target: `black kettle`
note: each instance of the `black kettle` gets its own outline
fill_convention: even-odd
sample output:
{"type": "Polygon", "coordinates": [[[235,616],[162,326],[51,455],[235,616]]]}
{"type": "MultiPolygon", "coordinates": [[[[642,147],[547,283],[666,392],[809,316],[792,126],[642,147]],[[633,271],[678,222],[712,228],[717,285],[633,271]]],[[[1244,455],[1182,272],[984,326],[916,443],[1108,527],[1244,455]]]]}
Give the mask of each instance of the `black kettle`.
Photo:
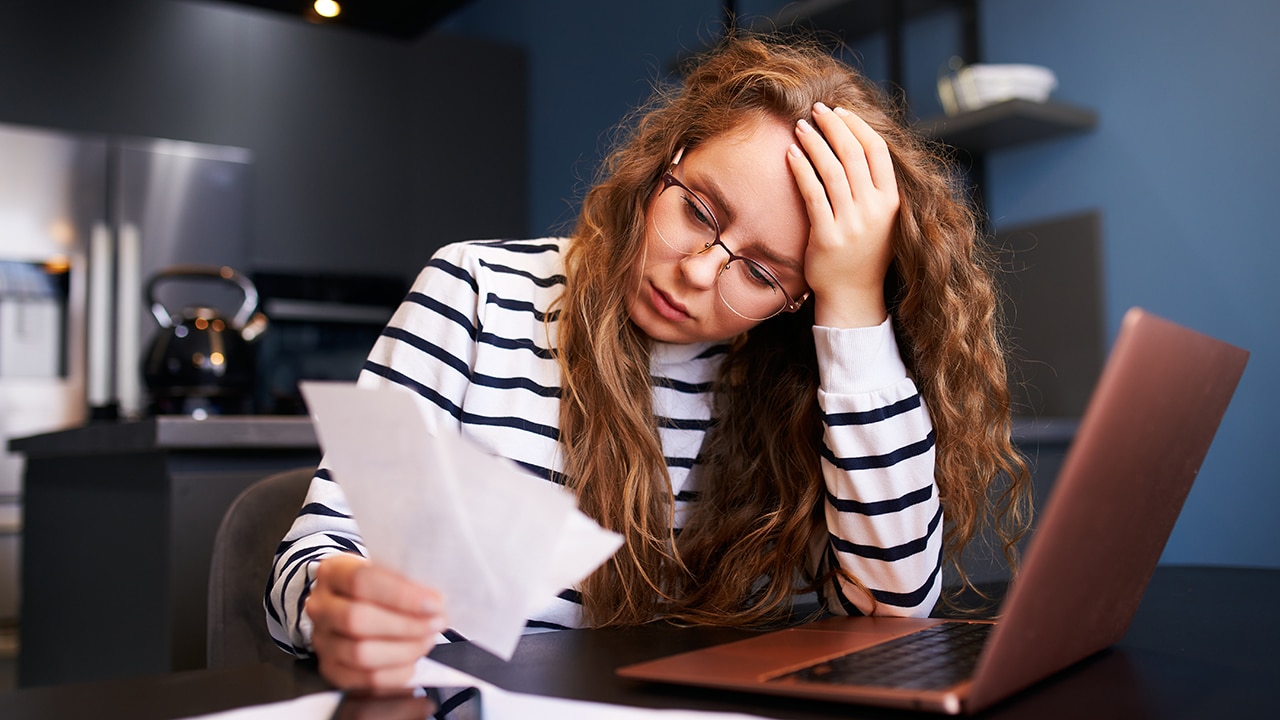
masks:
{"type": "Polygon", "coordinates": [[[193,266],[171,266],[155,274],[148,282],[145,296],[160,327],[144,359],[143,374],[150,396],[150,409],[153,414],[240,414],[252,411],[255,376],[255,359],[252,344],[267,328],[267,318],[258,309],[259,296],[255,286],[248,278],[229,267],[193,266]],[[237,286],[243,294],[243,302],[233,318],[225,318],[213,307],[187,307],[180,315],[171,313],[156,297],[156,289],[163,284],[178,279],[229,283],[237,286]]]}

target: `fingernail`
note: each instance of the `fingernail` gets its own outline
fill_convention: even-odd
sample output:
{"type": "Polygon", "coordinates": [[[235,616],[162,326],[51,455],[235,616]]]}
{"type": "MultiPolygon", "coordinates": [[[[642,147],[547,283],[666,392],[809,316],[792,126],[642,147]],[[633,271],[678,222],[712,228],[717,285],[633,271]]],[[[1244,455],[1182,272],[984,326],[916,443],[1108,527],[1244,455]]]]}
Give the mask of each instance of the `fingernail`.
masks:
{"type": "Polygon", "coordinates": [[[797,127],[800,132],[811,132],[813,129],[806,119],[801,118],[797,122],[797,127]]]}
{"type": "Polygon", "coordinates": [[[798,145],[794,144],[791,144],[788,150],[788,154],[797,158],[802,157],[802,152],[798,145]]]}
{"type": "Polygon", "coordinates": [[[852,113],[842,107],[837,106],[833,111],[838,115],[845,117],[850,116],[852,113]]]}
{"type": "Polygon", "coordinates": [[[823,114],[830,111],[830,108],[820,101],[814,104],[814,114],[823,114]]]}

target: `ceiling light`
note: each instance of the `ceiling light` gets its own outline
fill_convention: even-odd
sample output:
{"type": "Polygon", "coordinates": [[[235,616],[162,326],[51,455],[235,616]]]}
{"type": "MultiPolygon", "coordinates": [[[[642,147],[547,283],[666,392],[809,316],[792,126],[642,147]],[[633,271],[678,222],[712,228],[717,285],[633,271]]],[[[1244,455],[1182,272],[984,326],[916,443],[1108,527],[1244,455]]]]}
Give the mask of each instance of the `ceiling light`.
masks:
{"type": "Polygon", "coordinates": [[[313,7],[317,14],[325,18],[332,18],[337,16],[341,11],[341,7],[339,3],[332,0],[315,0],[313,7]]]}

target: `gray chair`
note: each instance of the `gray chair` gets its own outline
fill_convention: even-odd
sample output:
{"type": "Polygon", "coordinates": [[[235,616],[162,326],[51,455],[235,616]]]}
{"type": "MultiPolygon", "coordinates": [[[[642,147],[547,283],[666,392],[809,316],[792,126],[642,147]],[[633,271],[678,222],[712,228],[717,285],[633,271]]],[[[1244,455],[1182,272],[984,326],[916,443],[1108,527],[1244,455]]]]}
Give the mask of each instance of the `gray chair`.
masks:
{"type": "Polygon", "coordinates": [[[226,667],[263,662],[278,664],[292,663],[292,658],[275,645],[267,631],[263,598],[275,551],[300,509],[315,468],[305,467],[274,474],[256,482],[241,493],[228,508],[215,537],[208,588],[207,663],[210,668],[226,667]]]}

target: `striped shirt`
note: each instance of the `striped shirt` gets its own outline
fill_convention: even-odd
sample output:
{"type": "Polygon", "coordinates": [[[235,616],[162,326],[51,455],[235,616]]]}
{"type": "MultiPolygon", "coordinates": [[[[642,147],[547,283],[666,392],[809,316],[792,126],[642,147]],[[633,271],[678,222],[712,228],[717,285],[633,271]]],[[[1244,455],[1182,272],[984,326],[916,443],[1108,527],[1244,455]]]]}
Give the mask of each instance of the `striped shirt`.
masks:
{"type": "MultiPolygon", "coordinates": [[[[544,322],[565,281],[562,253],[569,240],[460,242],[441,249],[425,267],[369,355],[358,381],[362,386],[401,385],[415,392],[430,428],[450,427],[491,452],[507,457],[539,477],[561,482],[563,454],[558,439],[561,371],[553,356],[555,321],[544,322]]],[[[899,355],[889,321],[876,328],[855,329],[814,328],[820,379],[818,398],[825,420],[821,463],[827,487],[828,556],[849,571],[867,590],[836,578],[822,594],[832,612],[926,616],[941,590],[942,512],[934,479],[934,435],[926,408],[899,355]]],[[[320,559],[335,552],[365,552],[344,496],[322,461],[295,522],[279,546],[265,600],[270,634],[283,649],[302,656],[310,653],[310,622],[302,608],[320,559]]],[[[712,419],[712,383],[727,347],[711,343],[684,345],[655,343],[651,355],[654,412],[676,503],[672,526],[679,528],[697,495],[700,447],[712,419]]],[[[574,590],[565,590],[529,619],[529,631],[581,626],[581,602],[574,590]]]]}

